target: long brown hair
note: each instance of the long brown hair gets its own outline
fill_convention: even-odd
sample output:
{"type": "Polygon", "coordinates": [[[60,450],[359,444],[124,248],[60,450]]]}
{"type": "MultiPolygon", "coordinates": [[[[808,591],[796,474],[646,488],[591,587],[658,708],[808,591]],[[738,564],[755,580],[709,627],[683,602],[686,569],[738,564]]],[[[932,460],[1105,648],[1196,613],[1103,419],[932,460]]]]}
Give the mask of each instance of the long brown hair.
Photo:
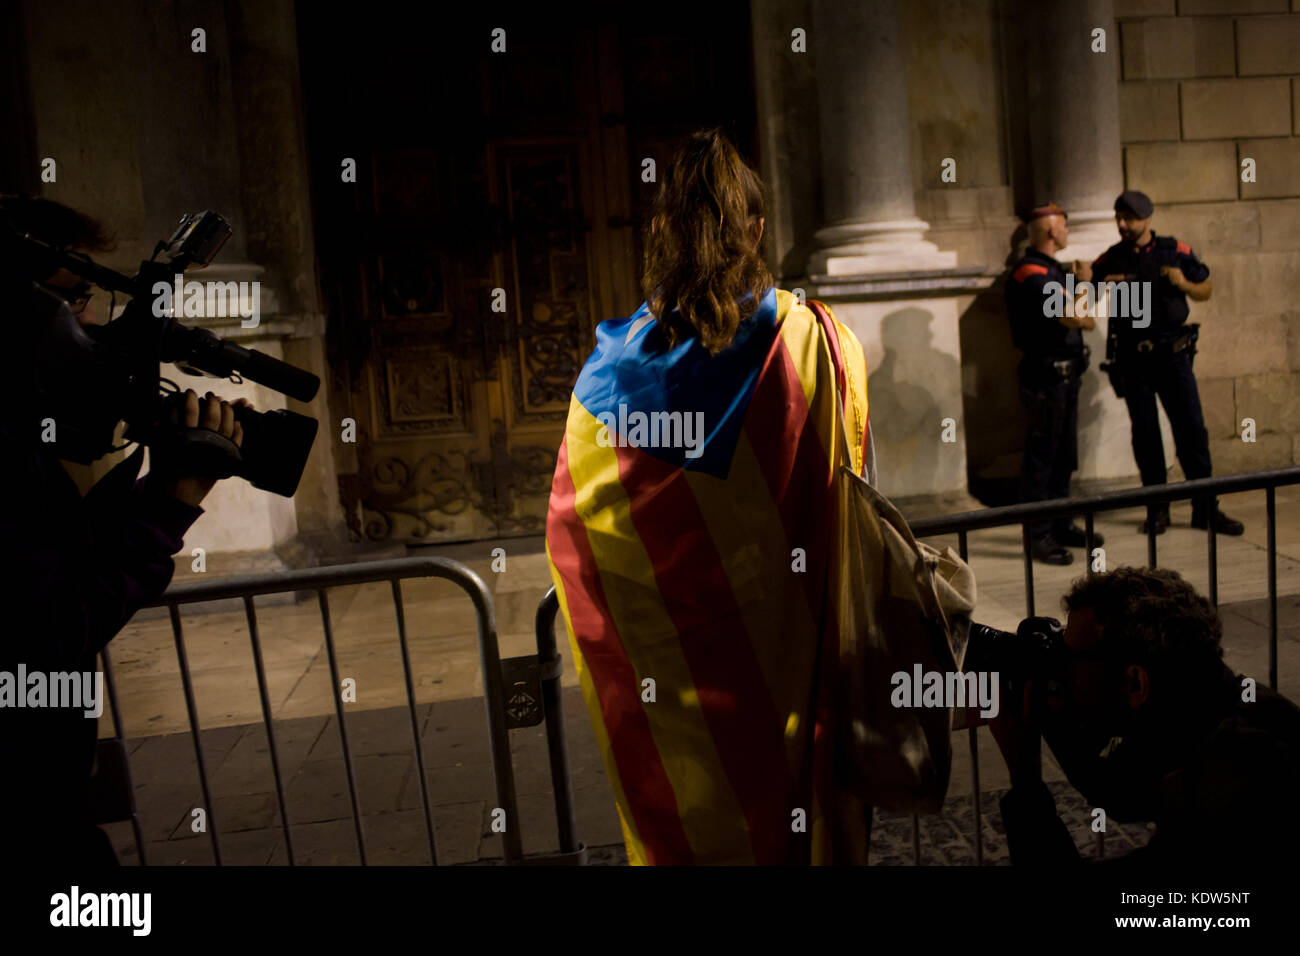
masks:
{"type": "Polygon", "coordinates": [[[697,333],[701,344],[713,355],[730,345],[741,322],[757,311],[761,296],[773,281],[759,250],[752,248],[751,226],[764,212],[763,184],[756,173],[746,164],[720,129],[695,132],[675,155],[663,179],[655,204],[655,214],[646,236],[642,289],[650,309],[672,345],[697,333]]]}

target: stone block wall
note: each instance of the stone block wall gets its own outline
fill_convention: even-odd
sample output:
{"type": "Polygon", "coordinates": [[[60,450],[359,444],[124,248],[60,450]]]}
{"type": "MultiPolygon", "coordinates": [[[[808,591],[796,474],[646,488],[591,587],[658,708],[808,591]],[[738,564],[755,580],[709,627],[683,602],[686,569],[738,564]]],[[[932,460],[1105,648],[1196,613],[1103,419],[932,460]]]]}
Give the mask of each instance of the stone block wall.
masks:
{"type": "Polygon", "coordinates": [[[1119,100],[1126,187],[1144,190],[1157,205],[1152,228],[1187,242],[1211,269],[1215,296],[1205,304],[1192,303],[1192,320],[1202,323],[1202,336],[1196,366],[1216,474],[1300,464],[1300,305],[1294,291],[1294,277],[1300,273],[1300,2],[1289,0],[1115,0],[1121,48],[1119,100]],[[1255,422],[1256,442],[1242,441],[1243,419],[1255,422]],[[1242,182],[1242,162],[1254,159],[1255,182],[1242,182]]]}

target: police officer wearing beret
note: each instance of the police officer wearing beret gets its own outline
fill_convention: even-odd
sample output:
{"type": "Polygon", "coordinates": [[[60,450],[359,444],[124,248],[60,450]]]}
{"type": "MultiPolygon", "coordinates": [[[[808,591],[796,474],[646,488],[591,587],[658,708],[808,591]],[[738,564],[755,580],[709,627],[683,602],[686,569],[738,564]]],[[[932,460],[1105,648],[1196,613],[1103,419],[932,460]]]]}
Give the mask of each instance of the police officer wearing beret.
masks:
{"type": "MultiPolygon", "coordinates": [[[[1013,267],[1004,290],[1014,344],[1025,353],[1019,367],[1020,399],[1027,409],[1028,421],[1020,486],[1020,501],[1032,501],[1068,497],[1070,477],[1077,466],[1077,419],[1080,378],[1088,363],[1088,351],[1082,340],[1082,330],[1094,328],[1095,321],[1080,308],[1061,308],[1067,273],[1053,255],[1068,243],[1067,213],[1053,202],[1033,209],[1026,221],[1030,242],[1025,254],[1013,267]]],[[[1031,553],[1038,562],[1068,566],[1074,557],[1065,547],[1086,547],[1085,533],[1068,517],[1030,523],[1031,553]]],[[[1102,535],[1094,533],[1094,544],[1104,543],[1102,535]]]]}
{"type": "MultiPolygon", "coordinates": [[[[1177,456],[1187,480],[1211,476],[1208,436],[1192,366],[1199,325],[1185,323],[1189,313],[1187,298],[1206,302],[1213,292],[1208,269],[1186,244],[1170,236],[1159,236],[1149,227],[1154,205],[1144,193],[1132,189],[1121,194],[1114,203],[1120,239],[1089,266],[1076,264],[1078,279],[1150,283],[1145,288],[1149,310],[1144,318],[1113,316],[1109,324],[1107,370],[1117,394],[1125,399],[1132,424],[1132,446],[1144,486],[1166,482],[1167,471],[1156,404],[1157,395],[1171,423],[1177,456]]],[[[1218,510],[1217,499],[1209,497],[1193,500],[1192,527],[1204,529],[1212,519],[1217,533],[1241,536],[1244,527],[1218,510]]],[[[1140,530],[1162,534],[1169,524],[1169,505],[1151,506],[1140,530]]]]}

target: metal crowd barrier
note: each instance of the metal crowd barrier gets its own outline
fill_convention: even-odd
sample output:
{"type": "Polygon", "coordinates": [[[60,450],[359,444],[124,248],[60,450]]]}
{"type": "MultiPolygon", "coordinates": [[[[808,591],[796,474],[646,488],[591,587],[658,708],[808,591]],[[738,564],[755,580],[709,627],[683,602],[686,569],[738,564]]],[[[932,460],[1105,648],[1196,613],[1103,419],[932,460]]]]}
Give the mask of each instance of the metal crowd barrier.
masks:
{"type": "MultiPolygon", "coordinates": [[[[234,577],[176,585],[146,607],[168,606],[214,857],[222,866],[222,852],[179,611],[180,605],[242,597],[245,608],[288,862],[295,865],[295,852],[253,599],[254,595],[315,590],[318,597],[360,864],[368,861],[340,680],[326,588],[387,580],[391,584],[430,859],[437,866],[437,848],[415,698],[400,581],[406,578],[442,577],[460,586],[474,603],[498,806],[505,811],[507,824],[503,837],[505,864],[583,864],[587,849],[576,838],[559,691],[561,665],[552,630],[538,617],[538,654],[502,660],[499,655],[494,604],[482,579],[463,564],[446,558],[420,557],[234,577]],[[546,721],[550,762],[560,840],[560,854],[524,858],[508,730],[533,725],[546,721]]],[[[125,754],[122,723],[109,652],[104,649],[103,662],[116,738],[101,742],[101,749],[125,754]]],[[[130,817],[142,866],[146,863],[145,847],[130,780],[129,760],[119,765],[130,800],[130,817]]]]}
{"type": "MultiPolygon", "coordinates": [[[[1181,500],[1263,489],[1266,496],[1266,570],[1269,631],[1268,642],[1269,687],[1277,689],[1277,630],[1276,531],[1275,488],[1300,482],[1300,466],[1126,489],[1074,498],[1024,503],[908,522],[915,537],[922,538],[957,533],[959,554],[964,561],[968,558],[967,536],[970,531],[1018,524],[1022,525],[1022,547],[1025,581],[1026,617],[1035,615],[1034,583],[1029,529],[1031,521],[1084,515],[1085,524],[1085,563],[1087,576],[1091,576],[1095,514],[1139,506],[1150,506],[1181,500]]],[[[977,727],[968,730],[972,767],[972,790],[976,866],[983,863],[977,727]]],[[[1207,521],[1209,601],[1218,606],[1217,535],[1213,521],[1207,521]]],[[[1147,525],[1148,567],[1157,568],[1157,536],[1151,523],[1147,525]]],[[[913,848],[916,865],[922,865],[919,818],[913,816],[913,848]]],[[[1097,856],[1104,856],[1104,832],[1097,833],[1097,856]]]]}
{"type": "MultiPolygon", "coordinates": [[[[1269,684],[1277,689],[1277,631],[1276,532],[1275,488],[1300,482],[1300,466],[1114,491],[1081,497],[1026,503],[909,521],[909,526],[917,539],[957,533],[960,558],[968,561],[968,535],[970,531],[1021,524],[1025,580],[1026,616],[1034,616],[1033,568],[1028,527],[1033,520],[1085,515],[1087,574],[1091,576],[1095,514],[1118,510],[1207,496],[1263,489],[1266,494],[1267,533],[1268,647],[1269,684]]],[[[976,866],[983,864],[983,834],[980,795],[977,727],[968,730],[972,770],[972,799],[975,836],[974,845],[976,866]]],[[[1213,523],[1208,521],[1207,536],[1210,602],[1218,607],[1218,593],[1216,532],[1213,523]]],[[[538,607],[539,635],[543,616],[553,619],[557,608],[553,588],[538,607]]],[[[916,865],[922,865],[919,816],[913,816],[913,854],[916,865]]],[[[1156,533],[1148,527],[1148,567],[1157,567],[1156,533]]],[[[1098,856],[1104,855],[1104,833],[1098,833],[1098,856]]]]}

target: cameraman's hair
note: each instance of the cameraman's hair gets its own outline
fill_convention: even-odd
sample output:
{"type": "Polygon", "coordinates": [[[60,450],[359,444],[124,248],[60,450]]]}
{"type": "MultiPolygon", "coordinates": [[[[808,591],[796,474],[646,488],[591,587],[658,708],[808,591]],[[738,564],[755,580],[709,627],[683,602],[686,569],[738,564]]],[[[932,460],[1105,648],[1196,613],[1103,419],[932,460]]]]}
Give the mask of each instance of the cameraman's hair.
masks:
{"type": "Polygon", "coordinates": [[[42,241],[58,247],[102,253],[112,248],[113,240],[97,220],[56,201],[41,197],[11,194],[0,194],[0,215],[7,219],[20,233],[27,233],[42,241]]]}
{"type": "Polygon", "coordinates": [[[651,310],[671,345],[697,334],[703,347],[715,354],[730,345],[741,322],[756,312],[762,295],[773,284],[771,275],[759,251],[751,248],[750,223],[764,215],[763,185],[755,172],[748,167],[719,128],[694,133],[671,161],[657,194],[654,217],[646,235],[642,291],[651,310]],[[745,302],[736,302],[747,294],[751,295],[745,302]]]}
{"type": "Polygon", "coordinates": [[[1121,663],[1141,663],[1152,676],[1153,694],[1175,696],[1207,690],[1223,674],[1222,625],[1215,609],[1174,570],[1122,567],[1077,581],[1062,601],[1067,610],[1092,609],[1100,628],[1102,646],[1121,663]]]}

